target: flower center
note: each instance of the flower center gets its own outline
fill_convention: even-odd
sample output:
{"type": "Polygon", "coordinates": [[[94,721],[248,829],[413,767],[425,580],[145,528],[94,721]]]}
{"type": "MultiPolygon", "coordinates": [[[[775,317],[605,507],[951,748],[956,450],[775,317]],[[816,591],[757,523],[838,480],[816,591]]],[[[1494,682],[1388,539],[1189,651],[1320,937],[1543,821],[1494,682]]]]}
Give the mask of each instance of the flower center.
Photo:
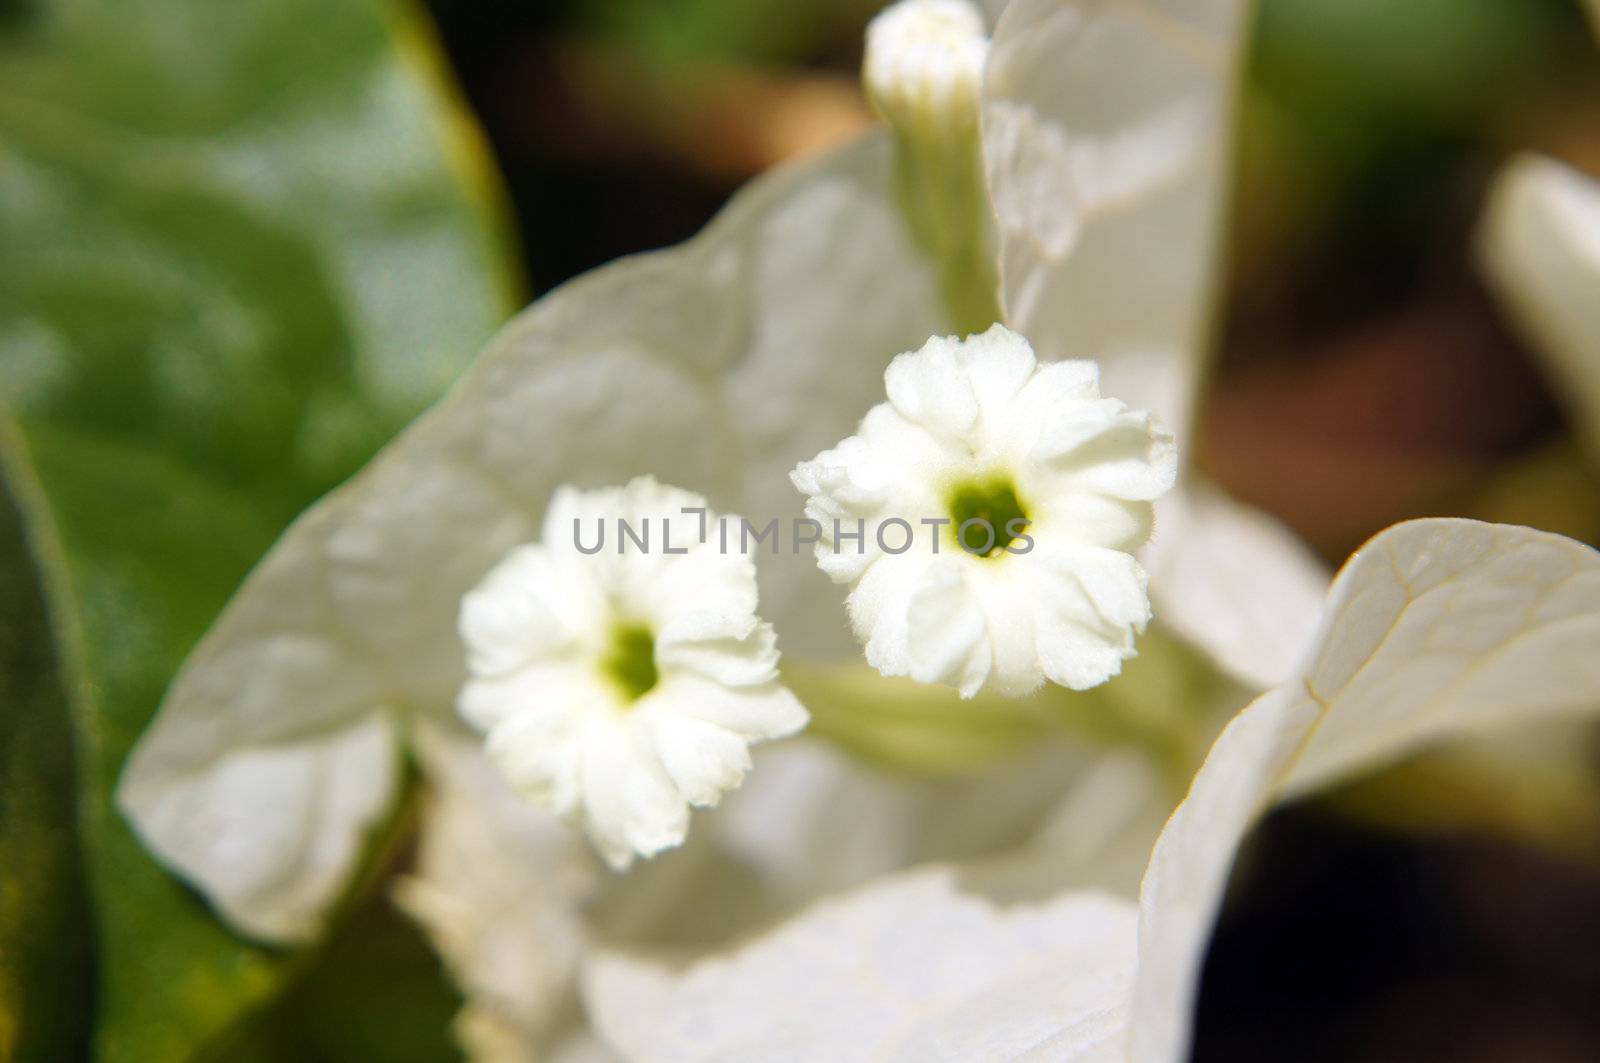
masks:
{"type": "Polygon", "coordinates": [[[611,651],[602,663],[603,670],[622,690],[626,700],[630,705],[656,686],[660,678],[654,656],[655,642],[652,630],[636,623],[617,626],[611,651]]]}
{"type": "Polygon", "coordinates": [[[967,552],[986,558],[1003,552],[1025,529],[1028,518],[1009,478],[1001,476],[984,480],[964,481],[955,486],[946,499],[953,527],[959,543],[967,552]]]}

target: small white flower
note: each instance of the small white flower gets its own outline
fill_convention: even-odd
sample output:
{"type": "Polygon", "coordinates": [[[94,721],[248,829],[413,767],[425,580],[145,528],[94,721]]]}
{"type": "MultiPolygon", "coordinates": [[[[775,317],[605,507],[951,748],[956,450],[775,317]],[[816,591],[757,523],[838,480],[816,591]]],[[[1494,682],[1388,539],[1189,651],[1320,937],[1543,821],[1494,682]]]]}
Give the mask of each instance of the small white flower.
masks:
{"type": "Polygon", "coordinates": [[[1048,680],[1076,689],[1090,688],[1117,674],[1150,617],[1145,572],[1130,553],[1149,539],[1153,517],[1151,501],[1171,487],[1177,474],[1174,440],[1147,415],[1099,394],[1097,365],[1084,360],[1038,364],[1027,340],[1000,325],[965,340],[935,336],[920,351],[899,355],[885,372],[888,401],[869,410],[855,435],[793,470],[791,480],[808,497],[807,514],[823,526],[817,562],[837,582],[853,584],[848,613],[870,663],[882,673],[957,686],[965,697],[990,684],[1002,694],[1024,694],[1048,680]]]}
{"type": "Polygon", "coordinates": [[[989,45],[980,11],[967,0],[902,0],[879,13],[868,26],[862,78],[870,100],[889,125],[902,135],[923,143],[968,138],[976,133],[984,65],[989,45]]]}
{"type": "Polygon", "coordinates": [[[749,743],[794,733],[808,718],[793,694],[778,683],[774,632],[755,613],[757,595],[755,565],[742,554],[721,552],[700,533],[715,521],[702,497],[641,477],[620,488],[584,492],[562,486],[550,501],[541,544],[516,547],[463,601],[459,624],[471,675],[458,700],[461,714],[487,737],[487,754],[517,791],[581,824],[613,869],[680,844],[687,833],[689,806],[713,806],[750,768],[749,743]],[[623,535],[619,521],[649,538],[646,550],[623,535]]]}

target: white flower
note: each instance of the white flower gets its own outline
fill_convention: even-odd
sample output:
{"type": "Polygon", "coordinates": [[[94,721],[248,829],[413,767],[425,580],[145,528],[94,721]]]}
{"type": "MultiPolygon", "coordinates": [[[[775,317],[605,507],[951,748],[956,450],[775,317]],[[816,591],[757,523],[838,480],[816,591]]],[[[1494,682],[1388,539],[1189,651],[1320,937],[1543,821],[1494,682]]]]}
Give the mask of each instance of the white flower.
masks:
{"type": "Polygon", "coordinates": [[[924,143],[972,136],[977,128],[984,64],[989,45],[981,13],[968,0],[902,0],[879,13],[868,26],[863,71],[864,86],[875,108],[897,132],[924,143]]]}
{"type": "Polygon", "coordinates": [[[750,558],[720,549],[701,533],[712,521],[703,498],[641,476],[622,488],[582,492],[563,486],[550,501],[541,544],[516,547],[463,601],[460,622],[471,677],[461,692],[458,709],[472,725],[487,734],[487,754],[518,792],[581,824],[613,869],[681,844],[687,832],[689,806],[712,806],[749,771],[749,743],[787,735],[803,727],[808,716],[790,691],[779,684],[773,628],[756,617],[756,573],[750,558]]]}
{"type": "Polygon", "coordinates": [[[871,664],[882,673],[953,685],[969,697],[990,682],[1003,694],[1023,694],[1048,680],[1079,690],[1094,686],[1117,674],[1151,616],[1144,571],[1131,553],[1151,536],[1152,500],[1173,486],[1177,463],[1173,438],[1144,414],[1099,394],[1097,366],[1081,360],[1039,365],[1027,340],[1000,325],[964,341],[941,336],[894,360],[885,373],[888,401],[871,409],[855,435],[793,470],[792,480],[809,498],[806,514],[823,526],[818,563],[835,581],[852,583],[849,616],[871,664]]]}

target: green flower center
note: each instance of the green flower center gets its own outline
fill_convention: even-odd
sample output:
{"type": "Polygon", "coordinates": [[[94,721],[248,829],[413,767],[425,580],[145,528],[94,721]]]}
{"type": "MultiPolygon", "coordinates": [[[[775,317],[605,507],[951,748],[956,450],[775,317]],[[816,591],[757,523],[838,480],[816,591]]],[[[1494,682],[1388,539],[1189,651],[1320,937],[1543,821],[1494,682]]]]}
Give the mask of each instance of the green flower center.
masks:
{"type": "Polygon", "coordinates": [[[628,703],[633,703],[656,686],[660,678],[654,657],[655,643],[654,635],[648,627],[638,624],[626,624],[616,628],[612,649],[602,664],[604,671],[622,690],[628,703]]]}
{"type": "Polygon", "coordinates": [[[1007,526],[1015,527],[1018,533],[1025,531],[1025,524],[1012,522],[1029,520],[1009,478],[1001,476],[979,481],[965,481],[953,488],[946,500],[954,533],[963,549],[978,556],[987,558],[1000,554],[1018,537],[1007,526]],[[968,526],[963,533],[962,528],[970,521],[983,522],[968,526]],[[990,529],[994,538],[990,542],[990,529]]]}

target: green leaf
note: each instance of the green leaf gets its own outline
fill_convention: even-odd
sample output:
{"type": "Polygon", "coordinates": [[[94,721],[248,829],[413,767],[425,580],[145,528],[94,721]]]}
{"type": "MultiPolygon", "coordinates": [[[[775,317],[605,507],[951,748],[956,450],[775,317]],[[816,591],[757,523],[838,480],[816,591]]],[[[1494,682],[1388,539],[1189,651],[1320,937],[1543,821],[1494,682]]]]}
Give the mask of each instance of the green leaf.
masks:
{"type": "Polygon", "coordinates": [[[43,618],[46,603],[23,539],[20,517],[12,498],[0,490],[0,626],[0,847],[0,1059],[61,1059],[81,1055],[91,976],[87,900],[78,853],[73,778],[73,750],[67,706],[43,618]]]}
{"type": "Polygon", "coordinates": [[[394,908],[384,892],[368,897],[325,948],[315,967],[267,1011],[241,1026],[227,1044],[219,1048],[214,1059],[228,1063],[267,1063],[289,1059],[446,1061],[461,1058],[451,1036],[451,1020],[460,1003],[459,995],[417,926],[394,908]]]}
{"type": "Polygon", "coordinates": [[[145,0],[63,5],[0,30],[0,392],[6,412],[0,459],[40,568],[75,733],[80,837],[97,935],[96,1048],[105,1059],[184,1059],[281,984],[288,962],[230,935],[197,898],[150,859],[109,802],[123,759],[186,654],[254,562],[303,506],[353,472],[385,439],[441,393],[504,314],[512,287],[499,234],[500,209],[474,134],[424,68],[430,47],[413,24],[365,2],[145,0]]]}

